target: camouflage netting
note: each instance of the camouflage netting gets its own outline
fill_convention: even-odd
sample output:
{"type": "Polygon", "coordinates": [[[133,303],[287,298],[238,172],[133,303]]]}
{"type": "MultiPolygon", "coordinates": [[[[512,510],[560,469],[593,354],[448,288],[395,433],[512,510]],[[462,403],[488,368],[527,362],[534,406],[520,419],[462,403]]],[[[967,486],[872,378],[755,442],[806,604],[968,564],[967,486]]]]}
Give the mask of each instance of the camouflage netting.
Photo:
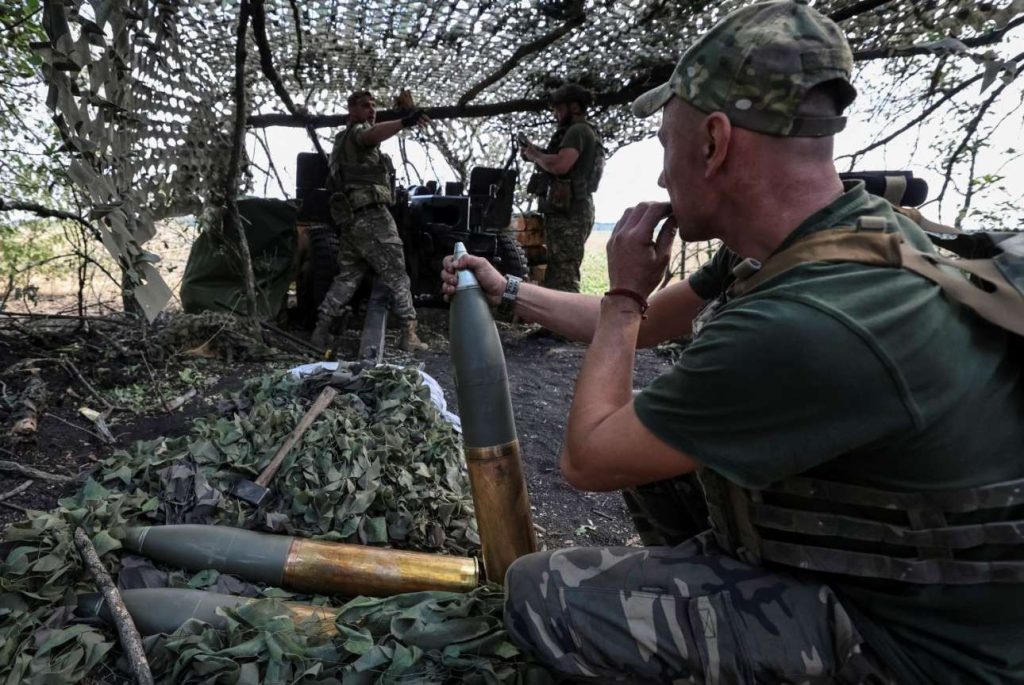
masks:
{"type": "MultiPolygon", "coordinates": [[[[455,118],[459,123],[442,126],[433,134],[443,156],[463,172],[468,161],[495,163],[501,158],[510,132],[540,125],[544,90],[564,78],[580,81],[598,92],[595,118],[611,148],[650,135],[652,123],[632,120],[624,104],[648,87],[666,79],[680,51],[724,13],[746,1],[680,3],[661,0],[535,0],[512,3],[410,0],[399,2],[352,0],[245,0],[240,4],[266,23],[266,55],[280,77],[279,87],[295,102],[290,115],[259,65],[251,31],[246,65],[249,125],[341,126],[344,96],[355,87],[368,87],[390,95],[407,88],[437,118],[455,118]]],[[[168,292],[143,245],[153,234],[153,220],[221,202],[232,137],[234,49],[240,5],[210,0],[53,0],[47,3],[44,22],[51,44],[40,46],[53,111],[72,159],[71,175],[85,191],[109,252],[134,271],[135,294],[151,317],[166,302],[168,292]]],[[[925,3],[888,0],[832,0],[813,4],[842,23],[860,62],[899,56],[877,102],[908,111],[950,90],[984,72],[986,80],[1016,75],[1017,58],[1006,60],[981,48],[999,41],[1008,23],[1019,24],[1022,0],[979,3],[972,0],[937,0],[925,3]]]]}
{"type": "Polygon", "coordinates": [[[266,599],[229,611],[225,629],[190,621],[173,634],[146,638],[146,649],[158,683],[547,682],[547,675],[522,657],[503,632],[501,590],[490,585],[469,593],[416,593],[380,599],[299,596],[279,588],[258,586],[214,571],[191,573],[155,567],[151,562],[122,551],[118,540],[126,526],[172,523],[218,523],[324,539],[389,545],[406,549],[475,554],[479,551],[471,500],[457,437],[433,407],[416,371],[383,367],[367,370],[354,366],[302,383],[282,374],[252,380],[242,392],[221,400],[218,414],[196,421],[188,436],[140,442],[103,460],[80,489],[51,512],[31,512],[26,520],[8,528],[0,557],[0,683],[123,683],[129,674],[114,631],[106,626],[80,623],[71,617],[77,595],[95,592],[95,584],[83,568],[71,539],[75,525],[83,527],[122,588],[167,587],[202,589],[266,599]],[[257,513],[224,493],[236,474],[254,476],[293,427],[328,378],[341,392],[292,453],[272,486],[273,496],[257,513]],[[278,601],[297,599],[340,609],[336,637],[321,635],[319,626],[291,620],[278,601]]]}

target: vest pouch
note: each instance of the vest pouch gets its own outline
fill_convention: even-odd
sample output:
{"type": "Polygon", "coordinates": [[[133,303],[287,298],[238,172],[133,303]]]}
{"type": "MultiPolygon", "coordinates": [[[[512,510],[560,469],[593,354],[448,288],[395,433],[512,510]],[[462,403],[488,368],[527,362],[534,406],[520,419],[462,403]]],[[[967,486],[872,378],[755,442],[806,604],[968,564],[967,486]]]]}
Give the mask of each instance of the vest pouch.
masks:
{"type": "Polygon", "coordinates": [[[529,179],[526,188],[526,193],[532,196],[543,197],[547,191],[547,183],[548,175],[541,172],[534,172],[529,179]]]}
{"type": "Polygon", "coordinates": [[[566,212],[570,208],[573,196],[573,185],[571,179],[560,179],[556,178],[551,180],[548,188],[546,200],[548,209],[557,212],[566,212]]]}
{"type": "Polygon", "coordinates": [[[390,186],[390,180],[388,176],[388,171],[384,165],[368,164],[348,164],[344,163],[339,165],[339,170],[341,179],[345,186],[356,185],[378,185],[386,187],[390,186]]]}

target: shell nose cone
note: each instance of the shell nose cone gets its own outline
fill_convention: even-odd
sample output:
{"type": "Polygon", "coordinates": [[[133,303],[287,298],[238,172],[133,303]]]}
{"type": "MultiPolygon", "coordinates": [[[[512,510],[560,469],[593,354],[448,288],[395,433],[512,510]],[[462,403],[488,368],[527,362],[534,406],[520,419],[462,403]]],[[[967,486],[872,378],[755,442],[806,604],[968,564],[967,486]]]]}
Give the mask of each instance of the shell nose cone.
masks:
{"type": "MultiPolygon", "coordinates": [[[[480,286],[473,272],[468,269],[459,269],[457,272],[457,283],[456,290],[461,290],[480,286]]],[[[454,247],[453,256],[456,262],[464,256],[468,254],[464,244],[461,242],[456,242],[454,247]]]]}

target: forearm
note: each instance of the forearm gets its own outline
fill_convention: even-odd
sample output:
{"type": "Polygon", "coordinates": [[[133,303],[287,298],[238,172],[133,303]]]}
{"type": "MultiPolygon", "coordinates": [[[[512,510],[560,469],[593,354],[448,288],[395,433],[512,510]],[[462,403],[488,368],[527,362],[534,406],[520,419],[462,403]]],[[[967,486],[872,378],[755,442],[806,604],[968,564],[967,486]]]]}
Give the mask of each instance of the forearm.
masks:
{"type": "Polygon", "coordinates": [[[578,152],[570,148],[563,148],[556,153],[550,154],[536,150],[530,155],[530,159],[537,164],[540,168],[549,173],[556,176],[560,176],[568,173],[572,168],[578,158],[578,152]]]}
{"type": "Polygon", "coordinates": [[[395,135],[403,129],[402,120],[394,120],[376,124],[366,131],[361,134],[359,143],[368,146],[378,145],[389,138],[395,135]]]}
{"type": "Polygon", "coordinates": [[[557,334],[578,342],[590,342],[597,322],[600,305],[600,298],[596,296],[552,290],[524,282],[520,287],[515,311],[518,316],[525,321],[538,324],[557,334]]]}
{"type": "MultiPolygon", "coordinates": [[[[589,343],[593,338],[599,315],[601,298],[597,296],[551,290],[536,285],[524,283],[520,288],[515,312],[524,321],[541,325],[557,334],[578,342],[589,343]]],[[[694,293],[687,283],[676,283],[650,297],[649,317],[641,322],[637,343],[638,348],[651,347],[690,334],[693,320],[705,302],[694,293]]]]}
{"type": "Polygon", "coordinates": [[[565,449],[567,459],[580,469],[579,459],[587,453],[586,441],[595,434],[603,421],[632,401],[633,370],[637,339],[642,319],[637,304],[621,296],[602,298],[598,306],[598,321],[591,344],[586,354],[578,379],[568,420],[565,449]]]}

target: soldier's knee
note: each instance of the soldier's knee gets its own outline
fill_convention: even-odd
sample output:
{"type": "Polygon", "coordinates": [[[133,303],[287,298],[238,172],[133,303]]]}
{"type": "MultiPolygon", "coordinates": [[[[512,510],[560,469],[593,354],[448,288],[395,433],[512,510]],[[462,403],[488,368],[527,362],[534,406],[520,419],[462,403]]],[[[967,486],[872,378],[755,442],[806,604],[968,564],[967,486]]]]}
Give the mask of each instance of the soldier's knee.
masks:
{"type": "Polygon", "coordinates": [[[540,591],[541,577],[549,570],[549,561],[552,551],[543,551],[529,554],[519,558],[510,565],[506,572],[504,581],[507,597],[516,592],[540,591]]]}

